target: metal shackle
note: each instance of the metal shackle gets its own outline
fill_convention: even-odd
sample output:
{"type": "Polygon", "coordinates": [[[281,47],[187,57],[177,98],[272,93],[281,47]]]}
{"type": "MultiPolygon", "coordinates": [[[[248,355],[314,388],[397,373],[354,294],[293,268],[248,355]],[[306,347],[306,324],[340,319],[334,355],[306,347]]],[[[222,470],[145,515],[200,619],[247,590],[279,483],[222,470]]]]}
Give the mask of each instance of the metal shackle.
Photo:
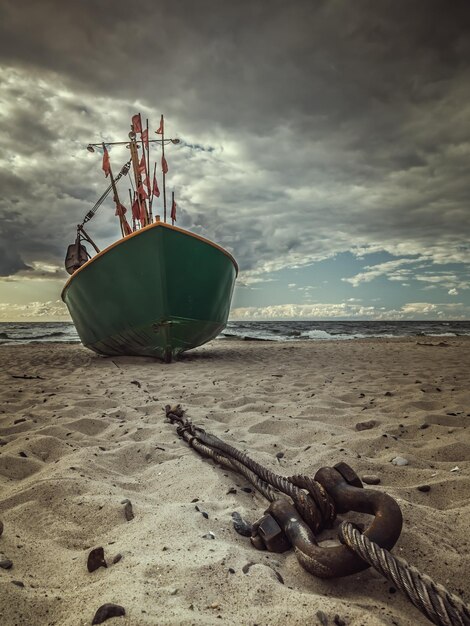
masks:
{"type": "MultiPolygon", "coordinates": [[[[371,540],[388,550],[394,546],[400,535],[402,526],[402,514],[396,501],[387,494],[375,490],[363,489],[361,481],[350,467],[343,463],[334,468],[327,467],[321,468],[314,477],[326,490],[333,501],[338,513],[353,511],[373,515],[374,518],[364,533],[371,540]]],[[[298,560],[306,570],[317,577],[328,578],[347,576],[362,571],[370,566],[345,545],[326,547],[318,545],[314,533],[302,519],[291,502],[283,498],[271,503],[266,513],[272,515],[294,547],[298,560]]]]}

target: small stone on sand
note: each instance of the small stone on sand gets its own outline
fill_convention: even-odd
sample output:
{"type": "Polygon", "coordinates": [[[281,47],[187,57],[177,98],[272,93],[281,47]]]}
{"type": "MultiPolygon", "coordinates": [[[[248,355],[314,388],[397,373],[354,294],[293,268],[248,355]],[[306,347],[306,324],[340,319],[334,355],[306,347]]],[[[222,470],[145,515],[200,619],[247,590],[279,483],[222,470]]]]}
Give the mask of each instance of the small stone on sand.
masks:
{"type": "Polygon", "coordinates": [[[400,456],[396,456],[398,457],[393,458],[391,462],[395,465],[398,466],[405,466],[409,464],[409,461],[405,458],[400,456]]]}
{"type": "Polygon", "coordinates": [[[376,425],[376,421],[374,420],[367,420],[369,421],[365,421],[357,423],[355,427],[357,431],[362,431],[366,430],[371,429],[376,425]]]}
{"type": "Polygon", "coordinates": [[[431,489],[430,485],[425,484],[417,487],[417,488],[420,492],[424,492],[425,493],[430,491],[431,489]]]}
{"type": "Polygon", "coordinates": [[[131,521],[134,517],[134,513],[133,511],[132,504],[129,499],[125,504],[124,510],[124,514],[127,521],[131,521]]]}
{"type": "Polygon", "coordinates": [[[367,484],[372,485],[376,485],[380,483],[380,477],[376,475],[370,474],[372,475],[363,475],[362,477],[362,481],[367,484]]]}
{"type": "Polygon", "coordinates": [[[99,547],[94,549],[89,553],[87,563],[87,568],[90,573],[102,567],[107,568],[106,562],[104,558],[104,551],[103,547],[99,547]]]}
{"type": "Polygon", "coordinates": [[[13,566],[13,562],[9,559],[4,556],[6,555],[0,554],[0,568],[5,569],[9,569],[13,566]]]}
{"type": "Polygon", "coordinates": [[[211,540],[215,539],[215,537],[214,533],[210,531],[210,532],[203,535],[202,538],[206,539],[211,540]]]}
{"type": "Polygon", "coordinates": [[[110,603],[108,603],[99,607],[99,608],[96,612],[92,622],[92,625],[100,624],[109,619],[113,617],[125,615],[125,610],[122,606],[110,603]]]}

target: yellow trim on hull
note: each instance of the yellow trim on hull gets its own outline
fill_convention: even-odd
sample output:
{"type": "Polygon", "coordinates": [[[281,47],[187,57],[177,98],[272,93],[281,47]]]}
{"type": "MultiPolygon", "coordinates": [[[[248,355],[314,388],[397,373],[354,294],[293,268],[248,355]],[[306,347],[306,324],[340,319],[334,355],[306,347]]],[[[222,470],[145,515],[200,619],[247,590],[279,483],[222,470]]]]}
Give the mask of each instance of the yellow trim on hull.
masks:
{"type": "Polygon", "coordinates": [[[208,244],[217,249],[227,256],[233,262],[238,276],[238,265],[234,258],[230,253],[220,246],[209,240],[199,235],[172,225],[159,221],[144,227],[118,240],[103,250],[98,253],[73,273],[67,281],[61,293],[62,301],[64,298],[64,293],[73,279],[82,271],[98,258],[106,253],[113,248],[121,244],[125,241],[131,238],[139,235],[143,232],[154,228],[161,227],[176,231],[200,240],[208,244]]]}

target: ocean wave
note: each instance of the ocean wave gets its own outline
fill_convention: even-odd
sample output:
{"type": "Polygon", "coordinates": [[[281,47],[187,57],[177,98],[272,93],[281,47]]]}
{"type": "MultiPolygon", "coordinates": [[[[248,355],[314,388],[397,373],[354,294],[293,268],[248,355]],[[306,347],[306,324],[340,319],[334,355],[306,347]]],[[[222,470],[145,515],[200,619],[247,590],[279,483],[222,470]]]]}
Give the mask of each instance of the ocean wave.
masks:
{"type": "Polygon", "coordinates": [[[59,331],[49,333],[41,334],[21,335],[11,336],[6,333],[0,333],[0,339],[7,339],[11,341],[34,341],[47,339],[62,336],[66,336],[70,333],[59,331]],[[6,335],[3,338],[2,335],[6,335]]]}

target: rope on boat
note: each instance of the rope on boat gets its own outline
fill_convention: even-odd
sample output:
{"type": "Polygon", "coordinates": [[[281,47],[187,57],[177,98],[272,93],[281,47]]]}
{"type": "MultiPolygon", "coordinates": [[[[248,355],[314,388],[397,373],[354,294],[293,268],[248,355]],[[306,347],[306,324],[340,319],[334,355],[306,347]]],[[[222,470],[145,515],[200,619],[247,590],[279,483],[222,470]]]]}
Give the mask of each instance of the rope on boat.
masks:
{"type": "MultiPolygon", "coordinates": [[[[226,468],[241,474],[268,500],[272,502],[280,497],[281,492],[291,497],[299,513],[315,533],[332,524],[336,516],[335,504],[321,484],[307,476],[300,475],[285,477],[276,474],[255,461],[246,454],[194,424],[186,417],[181,406],[171,407],[165,406],[166,417],[173,423],[177,423],[177,434],[199,453],[212,459],[226,468]]],[[[459,598],[403,560],[394,556],[364,535],[352,523],[343,521],[339,528],[339,539],[364,561],[397,586],[405,595],[430,621],[438,626],[470,626],[470,607],[459,598]]]]}
{"type": "MultiPolygon", "coordinates": [[[[113,188],[113,184],[111,183],[96,202],[94,206],[89,210],[84,219],[81,225],[82,226],[86,223],[93,218],[96,212],[103,203],[113,188]]],[[[114,181],[115,182],[119,181],[121,177],[127,175],[129,170],[131,161],[124,164],[119,173],[115,178],[114,181]]]]}

